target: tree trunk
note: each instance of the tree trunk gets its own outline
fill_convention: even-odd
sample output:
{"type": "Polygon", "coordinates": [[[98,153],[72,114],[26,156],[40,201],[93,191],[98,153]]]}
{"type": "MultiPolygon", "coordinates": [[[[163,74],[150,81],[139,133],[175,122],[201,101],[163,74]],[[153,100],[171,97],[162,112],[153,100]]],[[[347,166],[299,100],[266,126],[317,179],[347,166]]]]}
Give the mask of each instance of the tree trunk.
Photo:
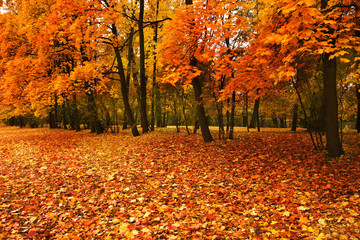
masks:
{"type": "Polygon", "coordinates": [[[71,130],[75,130],[75,124],[73,111],[72,106],[68,101],[67,106],[67,113],[69,117],[69,122],[70,128],[71,130]]]}
{"type": "Polygon", "coordinates": [[[197,110],[196,108],[195,114],[194,125],[193,134],[197,134],[196,133],[199,128],[199,123],[197,110]]]}
{"type": "Polygon", "coordinates": [[[296,131],[298,116],[298,104],[296,103],[294,104],[293,113],[292,124],[291,131],[296,131]]]}
{"type": "MultiPolygon", "coordinates": [[[[153,39],[155,44],[154,43],[153,56],[154,54],[153,59],[154,61],[153,65],[152,94],[151,113],[151,131],[154,131],[155,129],[155,107],[157,98],[156,97],[157,88],[158,88],[156,80],[157,68],[157,61],[156,50],[158,39],[158,23],[156,22],[154,26],[154,35],[153,39]]],[[[156,5],[155,15],[157,20],[159,8],[159,0],[157,0],[156,5]]]]}
{"type": "Polygon", "coordinates": [[[234,123],[235,119],[234,121],[235,113],[235,102],[236,98],[235,91],[233,91],[232,94],[231,109],[230,122],[229,139],[233,139],[234,135],[234,123]]]}
{"type": "MultiPolygon", "coordinates": [[[[256,116],[257,124],[257,131],[260,132],[260,119],[259,108],[258,106],[257,117],[256,116]]],[[[285,120],[285,125],[286,123],[286,118],[285,120]]]]}
{"type": "Polygon", "coordinates": [[[49,128],[52,129],[56,128],[55,125],[55,118],[52,108],[49,113],[49,128]]]}
{"type": "Polygon", "coordinates": [[[224,129],[223,114],[223,107],[221,102],[217,103],[218,120],[219,133],[218,135],[219,139],[224,139],[225,133],[224,129]]]}
{"type": "MultiPolygon", "coordinates": [[[[200,78],[201,75],[192,79],[192,85],[194,89],[195,99],[196,103],[196,107],[198,115],[199,122],[202,133],[203,139],[205,142],[209,142],[213,141],[213,139],[211,135],[206,117],[205,110],[202,98],[202,92],[200,78]]],[[[195,66],[199,63],[198,62],[197,60],[194,56],[191,60],[191,61],[190,65],[195,66]]],[[[186,0],[186,5],[190,5],[194,3],[193,2],[192,0],[186,0]]]]}
{"type": "Polygon", "coordinates": [[[144,0],[140,0],[139,19],[138,23],[139,31],[139,36],[140,58],[140,112],[141,124],[143,132],[144,133],[149,131],[149,126],[147,116],[147,93],[146,84],[147,82],[145,70],[145,53],[144,32],[143,26],[144,8],[144,0]]]}
{"type": "Polygon", "coordinates": [[[202,98],[202,91],[199,76],[196,76],[192,81],[192,83],[194,90],[196,105],[196,107],[198,115],[199,122],[204,142],[209,142],[213,141],[213,139],[211,135],[206,117],[205,110],[202,98]]]}
{"type": "Polygon", "coordinates": [[[75,128],[76,131],[80,131],[81,129],[80,130],[80,125],[79,112],[77,106],[77,100],[76,93],[73,94],[73,99],[72,103],[73,107],[73,117],[75,128]]]}
{"type": "MultiPolygon", "coordinates": [[[[336,69],[337,65],[336,62],[336,58],[330,59],[330,53],[324,53],[322,57],[323,67],[323,75],[324,95],[325,117],[326,148],[328,152],[328,157],[337,157],[341,156],[344,152],[341,144],[339,135],[338,114],[337,90],[336,87],[336,69]]],[[[323,10],[327,8],[328,4],[328,0],[321,0],[321,9],[323,10]]],[[[332,39],[332,44],[335,45],[335,39],[332,39]]],[[[330,33],[334,31],[333,29],[328,29],[330,33]]]]}
{"type": "Polygon", "coordinates": [[[287,117],[280,117],[280,128],[286,128],[287,127],[286,118],[287,117]]]}
{"type": "Polygon", "coordinates": [[[161,126],[163,127],[167,127],[167,118],[168,120],[167,116],[167,112],[164,112],[162,118],[162,122],[161,126]]]}
{"type": "Polygon", "coordinates": [[[90,93],[87,95],[88,101],[88,109],[90,116],[90,126],[91,132],[95,132],[98,134],[103,133],[105,129],[104,128],[101,123],[98,117],[97,108],[96,104],[95,99],[94,93],[90,93]]]}
{"type": "Polygon", "coordinates": [[[127,119],[131,127],[132,132],[133,136],[138,136],[140,135],[137,129],[136,123],[130,105],[128,96],[128,92],[126,82],[123,66],[120,51],[118,47],[114,45],[114,49],[117,59],[118,68],[118,72],[120,79],[121,88],[123,103],[124,103],[125,111],[127,115],[127,119]]]}
{"type": "Polygon", "coordinates": [[[67,100],[63,103],[62,108],[62,116],[63,128],[66,129],[67,129],[67,125],[66,110],[66,104],[67,100]]]}
{"type": "MultiPolygon", "coordinates": [[[[138,136],[140,135],[138,131],[136,123],[130,105],[128,96],[128,92],[126,83],[126,79],[122,60],[119,47],[117,46],[113,46],[114,51],[116,56],[118,69],[118,72],[120,80],[122,97],[125,109],[125,111],[127,114],[127,121],[128,119],[130,126],[131,124],[131,129],[133,136],[138,136]]],[[[117,35],[117,30],[115,26],[113,24],[112,29],[113,35],[117,35]]]]}
{"type": "Polygon", "coordinates": [[[54,128],[58,128],[58,100],[57,102],[58,98],[55,94],[55,98],[54,113],[54,128]]]}
{"type": "Polygon", "coordinates": [[[325,117],[326,146],[326,148],[330,157],[337,157],[341,156],[344,152],[341,144],[339,135],[338,114],[337,89],[336,91],[336,58],[330,59],[329,60],[330,54],[325,53],[323,57],[324,91],[325,117]]]}
{"type": "MultiPolygon", "coordinates": [[[[127,94],[129,93],[130,81],[131,73],[133,72],[134,62],[133,43],[133,37],[134,31],[132,27],[130,28],[130,32],[128,40],[128,61],[126,73],[126,86],[127,94]]],[[[124,109],[122,129],[127,129],[128,124],[127,120],[127,116],[126,109],[124,109]]]]}
{"type": "MultiPolygon", "coordinates": [[[[247,123],[246,125],[247,121],[247,116],[246,115],[242,115],[242,120],[243,124],[242,125],[243,127],[247,127],[247,123]]],[[[242,114],[247,114],[245,112],[242,114]]]]}
{"type": "MultiPolygon", "coordinates": [[[[162,107],[160,99],[161,99],[161,93],[158,86],[156,86],[155,105],[156,124],[157,127],[161,127],[162,117],[162,107]]],[[[165,105],[165,100],[164,103],[165,105]]]]}
{"type": "Polygon", "coordinates": [[[276,114],[273,112],[272,113],[271,117],[272,119],[272,126],[273,128],[277,128],[278,127],[278,123],[276,114]]]}
{"type": "Polygon", "coordinates": [[[182,109],[183,111],[184,119],[186,130],[189,136],[191,134],[188,126],[188,121],[186,113],[186,107],[184,97],[184,95],[182,95],[182,104],[183,102],[182,109]]]}
{"type": "Polygon", "coordinates": [[[254,109],[252,118],[250,122],[249,128],[255,128],[255,126],[257,123],[258,114],[259,108],[260,99],[259,97],[255,100],[254,105],[254,109]]]}
{"type": "MultiPolygon", "coordinates": [[[[307,128],[308,126],[308,118],[305,107],[303,102],[299,91],[297,87],[297,82],[300,82],[299,78],[299,74],[297,72],[296,77],[295,79],[293,76],[292,80],[293,86],[297,94],[300,104],[301,107],[303,111],[304,117],[304,122],[307,128]]],[[[315,149],[316,150],[318,150],[318,147],[315,141],[313,134],[310,129],[310,131],[308,131],[312,142],[315,149]]],[[[297,70],[298,72],[298,69],[297,70]]]]}
{"type": "Polygon", "coordinates": [[[226,126],[227,124],[226,129],[226,135],[228,135],[230,130],[230,110],[229,112],[228,107],[230,102],[230,98],[227,98],[227,103],[226,118],[226,126]]]}
{"type": "Polygon", "coordinates": [[[179,134],[180,130],[180,126],[181,116],[179,118],[179,114],[177,110],[178,106],[177,101],[175,96],[174,101],[174,111],[175,123],[176,129],[179,134]]]}
{"type": "Polygon", "coordinates": [[[358,133],[360,133],[360,84],[358,84],[356,88],[357,105],[357,115],[356,128],[358,133]]]}
{"type": "Polygon", "coordinates": [[[246,126],[248,133],[249,131],[249,125],[248,121],[249,117],[248,111],[249,113],[248,108],[248,91],[246,91],[245,96],[245,106],[246,116],[246,120],[245,125],[246,123],[245,127],[246,126]]]}

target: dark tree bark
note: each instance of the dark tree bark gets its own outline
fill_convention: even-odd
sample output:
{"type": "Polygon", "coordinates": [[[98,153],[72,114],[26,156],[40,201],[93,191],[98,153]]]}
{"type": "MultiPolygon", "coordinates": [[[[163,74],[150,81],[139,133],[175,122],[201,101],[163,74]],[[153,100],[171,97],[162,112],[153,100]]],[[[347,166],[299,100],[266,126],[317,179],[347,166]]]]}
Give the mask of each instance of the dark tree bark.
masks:
{"type": "Polygon", "coordinates": [[[138,24],[139,32],[139,36],[140,58],[140,112],[141,124],[143,133],[148,132],[149,130],[149,126],[147,116],[147,91],[146,87],[147,81],[145,70],[145,50],[144,33],[143,28],[144,6],[144,0],[140,0],[139,19],[138,24]]]}
{"type": "Polygon", "coordinates": [[[330,157],[340,157],[343,153],[342,145],[340,141],[338,119],[338,104],[337,100],[336,79],[336,58],[330,59],[330,54],[324,54],[323,57],[324,91],[325,118],[326,145],[326,148],[330,157]]]}
{"type": "Polygon", "coordinates": [[[156,108],[155,112],[156,118],[156,125],[157,127],[161,127],[162,117],[162,111],[161,98],[161,93],[158,86],[156,86],[155,101],[155,108],[156,108]]]}
{"type": "Polygon", "coordinates": [[[63,128],[66,129],[67,129],[67,124],[66,109],[66,102],[68,101],[65,101],[62,106],[62,118],[63,128]]]}
{"type": "Polygon", "coordinates": [[[57,97],[55,94],[55,98],[54,100],[55,102],[52,109],[50,110],[49,115],[49,128],[53,129],[54,128],[58,128],[58,106],[57,97]]]}
{"type": "Polygon", "coordinates": [[[200,128],[199,123],[197,109],[195,112],[194,125],[193,134],[196,134],[197,130],[200,128]]]}
{"type": "MultiPolygon", "coordinates": [[[[157,70],[157,61],[156,50],[158,39],[158,22],[156,22],[154,26],[154,35],[153,39],[155,43],[154,45],[153,54],[154,55],[153,60],[154,60],[153,67],[152,86],[152,94],[151,113],[151,131],[154,131],[155,129],[155,108],[157,97],[156,98],[156,93],[158,90],[157,82],[156,78],[157,70]]],[[[155,15],[157,20],[159,8],[159,0],[157,0],[156,5],[156,13],[155,15]]]]}
{"type": "Polygon", "coordinates": [[[162,104],[164,104],[165,104],[167,100],[167,95],[165,91],[163,95],[163,100],[161,105],[161,101],[160,103],[161,92],[158,90],[160,89],[157,89],[156,98],[157,98],[156,105],[157,103],[156,110],[157,108],[156,115],[157,113],[156,119],[157,123],[157,127],[165,127],[165,121],[162,120],[166,117],[163,118],[163,115],[164,117],[166,113],[165,109],[164,112],[162,108],[162,104]]]}
{"type": "Polygon", "coordinates": [[[191,134],[188,126],[188,119],[186,113],[186,107],[185,103],[184,94],[182,96],[182,108],[184,117],[185,127],[188,134],[189,135],[191,134]]]}
{"type": "Polygon", "coordinates": [[[293,113],[292,124],[291,131],[296,131],[298,116],[298,104],[296,103],[294,104],[293,113]]]}
{"type": "Polygon", "coordinates": [[[235,91],[233,91],[232,94],[231,108],[230,121],[230,125],[229,134],[228,138],[231,139],[235,138],[234,137],[234,131],[235,119],[234,121],[235,113],[235,104],[236,98],[235,91]]]}
{"type": "Polygon", "coordinates": [[[55,98],[54,113],[54,128],[58,128],[58,98],[55,94],[55,98]]]}
{"type": "Polygon", "coordinates": [[[79,112],[77,106],[77,100],[76,93],[74,93],[73,96],[72,106],[73,110],[73,117],[75,128],[76,131],[80,131],[81,130],[80,127],[80,123],[79,112]]]}
{"type": "MultiPolygon", "coordinates": [[[[230,129],[230,111],[229,111],[227,106],[226,115],[226,133],[228,136],[230,129]]],[[[230,98],[227,98],[227,104],[229,107],[230,99],[230,98]]]]}
{"type": "Polygon", "coordinates": [[[219,133],[218,135],[219,139],[224,139],[225,134],[223,118],[223,108],[222,103],[217,103],[217,109],[218,115],[217,113],[218,121],[219,133]]]}
{"type": "MultiPolygon", "coordinates": [[[[221,139],[225,139],[225,133],[223,115],[223,103],[222,101],[218,101],[218,97],[216,95],[214,91],[213,95],[216,103],[217,114],[219,131],[218,134],[218,138],[221,139]]],[[[221,92],[223,90],[224,86],[224,79],[225,81],[224,75],[221,80],[220,85],[219,92],[221,92]]]]}
{"type": "Polygon", "coordinates": [[[162,120],[161,127],[167,127],[167,121],[168,119],[167,114],[165,111],[162,116],[162,120]]]}
{"type": "Polygon", "coordinates": [[[20,128],[24,128],[26,125],[26,120],[24,116],[19,116],[19,126],[20,128]]]}
{"type": "MultiPolygon", "coordinates": [[[[125,109],[125,111],[127,114],[127,119],[130,125],[131,125],[131,129],[133,136],[138,136],[140,135],[138,131],[137,127],[129,101],[128,95],[128,91],[127,87],[125,74],[122,60],[120,50],[118,46],[113,46],[114,51],[116,56],[118,69],[118,73],[120,80],[121,89],[122,97],[125,109]]],[[[112,29],[113,34],[117,36],[117,30],[115,26],[113,24],[112,29]]]]}
{"type": "Polygon", "coordinates": [[[200,80],[199,78],[200,76],[196,77],[192,80],[192,83],[194,90],[196,105],[196,107],[198,115],[199,122],[204,142],[209,142],[213,141],[212,135],[211,135],[206,117],[205,110],[202,97],[202,92],[200,80]]]}
{"type": "Polygon", "coordinates": [[[357,115],[356,128],[358,133],[360,133],[360,84],[358,84],[356,88],[357,105],[357,115]]]}
{"type": "Polygon", "coordinates": [[[75,123],[73,113],[72,104],[72,100],[71,102],[67,102],[67,114],[69,118],[69,122],[70,128],[71,130],[75,130],[75,123]]]}
{"type": "Polygon", "coordinates": [[[100,105],[102,109],[103,115],[105,118],[105,127],[107,132],[109,128],[111,132],[111,133],[115,133],[115,125],[114,125],[110,114],[110,110],[105,104],[102,99],[101,97],[100,100],[100,105]]]}
{"type": "MultiPolygon", "coordinates": [[[[259,110],[258,110],[256,119],[257,121],[257,131],[260,132],[260,117],[259,110]]],[[[286,118],[285,120],[285,125],[286,123],[286,118]]]]}
{"type": "Polygon", "coordinates": [[[52,109],[49,113],[49,128],[52,129],[56,128],[55,120],[55,116],[53,111],[52,109]]]}
{"type": "MultiPolygon", "coordinates": [[[[242,115],[242,120],[243,124],[242,125],[243,127],[247,127],[247,123],[246,125],[247,121],[247,116],[246,115],[242,115]]],[[[246,114],[244,110],[243,114],[246,114]]]]}
{"type": "MultiPolygon", "coordinates": [[[[337,90],[336,87],[336,66],[337,68],[336,58],[330,59],[330,53],[324,53],[322,57],[323,67],[323,75],[324,95],[325,117],[326,148],[328,152],[328,157],[339,157],[344,153],[340,139],[339,133],[338,114],[337,90]]],[[[321,0],[321,9],[326,9],[328,5],[328,0],[321,0]]],[[[335,45],[335,39],[332,39],[332,44],[335,45]]],[[[328,29],[330,33],[334,31],[333,29],[328,29]]]]}
{"type": "Polygon", "coordinates": [[[272,126],[273,128],[277,128],[278,126],[278,122],[277,117],[275,113],[276,112],[272,112],[271,119],[272,117],[272,126]]]}
{"type": "Polygon", "coordinates": [[[250,122],[249,128],[255,128],[256,123],[257,125],[257,120],[259,113],[258,114],[259,110],[260,98],[257,98],[254,103],[254,108],[253,115],[250,122]]]}
{"type": "MultiPolygon", "coordinates": [[[[206,117],[205,110],[202,97],[202,90],[201,83],[200,79],[201,75],[192,79],[192,85],[194,89],[195,99],[196,103],[196,107],[198,115],[199,123],[202,133],[203,139],[205,142],[209,142],[213,141],[213,138],[210,132],[208,124],[206,117]]],[[[198,61],[194,56],[191,60],[190,65],[194,66],[198,66],[198,61]]],[[[191,0],[186,0],[186,5],[190,5],[194,2],[191,0]]]]}
{"type": "Polygon", "coordinates": [[[249,113],[248,108],[248,91],[246,91],[245,96],[245,108],[246,116],[246,120],[245,125],[246,123],[245,127],[246,126],[248,133],[249,131],[249,125],[248,121],[249,117],[247,116],[249,116],[248,111],[249,113]]]}
{"type": "Polygon", "coordinates": [[[178,108],[178,104],[176,98],[174,98],[174,111],[175,123],[176,129],[179,134],[180,130],[180,126],[181,118],[180,112],[179,114],[177,110],[178,108]]]}
{"type": "MultiPolygon", "coordinates": [[[[301,108],[302,108],[304,116],[304,122],[306,126],[307,128],[308,126],[308,122],[309,122],[304,103],[303,103],[300,92],[299,91],[297,85],[298,82],[300,82],[299,77],[298,68],[296,72],[297,72],[296,77],[293,77],[292,80],[293,86],[297,94],[301,108]]],[[[312,142],[315,149],[316,150],[318,150],[319,149],[317,143],[316,145],[315,140],[313,134],[311,130],[308,131],[312,142]]]]}
{"type": "Polygon", "coordinates": [[[286,118],[284,117],[280,117],[280,128],[286,128],[287,126],[286,118]]]}
{"type": "MultiPolygon", "coordinates": [[[[133,72],[133,68],[135,64],[134,61],[133,42],[133,37],[134,31],[132,27],[131,27],[129,36],[128,41],[128,61],[126,73],[126,86],[127,94],[129,94],[130,80],[130,78],[133,72]]],[[[124,109],[123,122],[123,129],[127,129],[128,123],[127,118],[127,114],[126,109],[124,109]]]]}
{"type": "Polygon", "coordinates": [[[101,123],[100,119],[98,118],[97,107],[95,99],[94,93],[90,92],[91,93],[87,94],[88,104],[88,111],[90,115],[90,126],[91,132],[95,132],[98,134],[103,133],[105,129],[104,128],[101,123]]]}

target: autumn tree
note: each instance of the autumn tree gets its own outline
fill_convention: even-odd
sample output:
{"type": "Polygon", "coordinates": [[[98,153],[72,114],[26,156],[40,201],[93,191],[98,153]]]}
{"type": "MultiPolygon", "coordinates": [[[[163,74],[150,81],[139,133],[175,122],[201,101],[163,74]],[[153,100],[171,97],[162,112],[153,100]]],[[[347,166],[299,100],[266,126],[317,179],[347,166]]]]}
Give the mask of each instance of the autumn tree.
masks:
{"type": "Polygon", "coordinates": [[[39,99],[43,103],[47,102],[49,96],[44,88],[38,88],[37,79],[45,79],[49,80],[46,68],[42,67],[42,63],[35,57],[33,44],[39,31],[38,19],[48,7],[43,5],[35,6],[28,2],[15,2],[7,3],[7,12],[0,15],[0,27],[2,32],[1,36],[0,55],[0,66],[1,71],[0,76],[2,84],[0,88],[2,98],[1,103],[8,116],[20,116],[30,113],[38,116],[45,113],[47,109],[43,104],[39,104],[39,99]]]}
{"type": "MultiPolygon", "coordinates": [[[[199,121],[202,131],[203,137],[205,141],[212,141],[212,137],[210,133],[206,119],[205,110],[203,100],[203,90],[205,86],[216,86],[219,84],[207,84],[212,82],[225,80],[224,77],[231,76],[235,68],[233,64],[234,58],[238,56],[241,51],[229,48],[229,42],[240,49],[246,40],[241,33],[248,30],[248,23],[245,16],[239,14],[240,10],[247,7],[245,3],[240,1],[235,3],[231,3],[224,1],[217,2],[209,1],[204,4],[200,2],[193,3],[189,0],[187,5],[182,6],[176,11],[176,15],[171,22],[164,26],[164,31],[167,37],[163,40],[160,51],[161,55],[161,61],[164,67],[164,74],[163,81],[172,83],[181,82],[184,86],[191,84],[194,89],[195,100],[197,101],[197,110],[199,121]]],[[[221,87],[216,89],[221,92],[221,87]]]]}
{"type": "Polygon", "coordinates": [[[315,1],[278,1],[274,2],[266,1],[262,1],[264,7],[260,11],[261,22],[258,25],[258,33],[257,40],[252,43],[256,48],[256,54],[262,62],[262,66],[267,67],[268,76],[275,81],[287,80],[296,73],[293,69],[302,67],[298,61],[299,57],[306,55],[311,55],[321,60],[323,78],[325,113],[325,127],[327,142],[327,148],[329,156],[334,157],[340,156],[343,152],[339,138],[337,106],[336,79],[336,59],[338,58],[342,61],[349,61],[346,57],[352,49],[356,48],[358,40],[356,29],[359,14],[357,2],[351,1],[344,2],[340,1],[330,2],[323,0],[320,5],[315,1]]]}

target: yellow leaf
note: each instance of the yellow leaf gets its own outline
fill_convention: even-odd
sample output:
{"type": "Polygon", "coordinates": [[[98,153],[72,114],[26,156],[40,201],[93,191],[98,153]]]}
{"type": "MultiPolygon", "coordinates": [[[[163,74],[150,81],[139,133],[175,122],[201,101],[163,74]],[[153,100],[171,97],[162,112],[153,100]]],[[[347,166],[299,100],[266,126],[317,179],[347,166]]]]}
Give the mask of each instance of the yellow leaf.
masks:
{"type": "Polygon", "coordinates": [[[325,226],[326,226],[326,222],[325,219],[320,218],[318,221],[320,225],[325,226]]]}
{"type": "Polygon", "coordinates": [[[124,223],[120,224],[119,228],[119,232],[122,234],[123,234],[129,231],[128,226],[128,224],[127,223],[124,223]]]}
{"type": "Polygon", "coordinates": [[[112,193],[110,197],[111,197],[112,200],[116,199],[118,196],[118,194],[114,193],[112,193]]]}
{"type": "Polygon", "coordinates": [[[309,227],[308,226],[307,231],[312,232],[316,231],[311,227],[309,227]]]}
{"type": "Polygon", "coordinates": [[[340,58],[340,61],[344,63],[347,63],[351,62],[349,59],[345,58],[340,58]]]}
{"type": "Polygon", "coordinates": [[[309,221],[307,217],[302,217],[299,219],[299,223],[301,223],[305,224],[309,222],[309,221]]]}
{"type": "Polygon", "coordinates": [[[326,237],[324,233],[320,233],[316,238],[316,240],[319,240],[327,238],[326,237]]]}
{"type": "Polygon", "coordinates": [[[350,218],[346,218],[346,219],[349,223],[354,224],[355,222],[355,218],[353,217],[348,217],[350,218]]]}

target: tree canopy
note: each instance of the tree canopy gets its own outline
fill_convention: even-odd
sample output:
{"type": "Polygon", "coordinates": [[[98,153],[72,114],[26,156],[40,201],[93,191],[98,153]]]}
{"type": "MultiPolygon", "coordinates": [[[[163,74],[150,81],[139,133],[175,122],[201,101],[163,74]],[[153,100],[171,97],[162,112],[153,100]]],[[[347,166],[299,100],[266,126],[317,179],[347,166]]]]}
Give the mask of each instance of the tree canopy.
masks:
{"type": "MultiPolygon", "coordinates": [[[[79,129],[79,124],[87,123],[92,131],[99,133],[118,124],[120,118],[125,125],[130,125],[134,136],[139,135],[137,128],[138,114],[144,132],[148,131],[147,105],[151,104],[151,130],[155,127],[155,117],[158,126],[164,125],[172,111],[167,106],[178,97],[172,89],[181,89],[185,92],[191,84],[195,91],[187,97],[197,105],[206,103],[196,118],[205,124],[205,116],[215,105],[219,114],[230,107],[230,99],[234,99],[234,107],[240,99],[268,99],[274,90],[287,92],[288,86],[293,86],[303,94],[311,80],[322,84],[318,91],[322,92],[326,136],[329,150],[335,147],[339,150],[329,155],[339,156],[342,151],[338,133],[338,104],[347,104],[338,100],[339,82],[353,86],[359,86],[360,19],[359,2],[349,0],[303,0],[299,1],[285,0],[269,1],[265,0],[251,1],[195,1],[191,5],[176,1],[138,1],[132,0],[125,2],[114,0],[88,1],[81,0],[73,1],[60,0],[26,1],[5,1],[5,10],[0,16],[1,41],[0,50],[0,94],[1,113],[4,119],[21,116],[31,116],[46,120],[54,127],[70,124],[74,128],[79,129]]],[[[190,108],[185,104],[183,114],[185,119],[190,108]]],[[[305,103],[303,111],[305,115],[308,107],[305,103]]]]}

